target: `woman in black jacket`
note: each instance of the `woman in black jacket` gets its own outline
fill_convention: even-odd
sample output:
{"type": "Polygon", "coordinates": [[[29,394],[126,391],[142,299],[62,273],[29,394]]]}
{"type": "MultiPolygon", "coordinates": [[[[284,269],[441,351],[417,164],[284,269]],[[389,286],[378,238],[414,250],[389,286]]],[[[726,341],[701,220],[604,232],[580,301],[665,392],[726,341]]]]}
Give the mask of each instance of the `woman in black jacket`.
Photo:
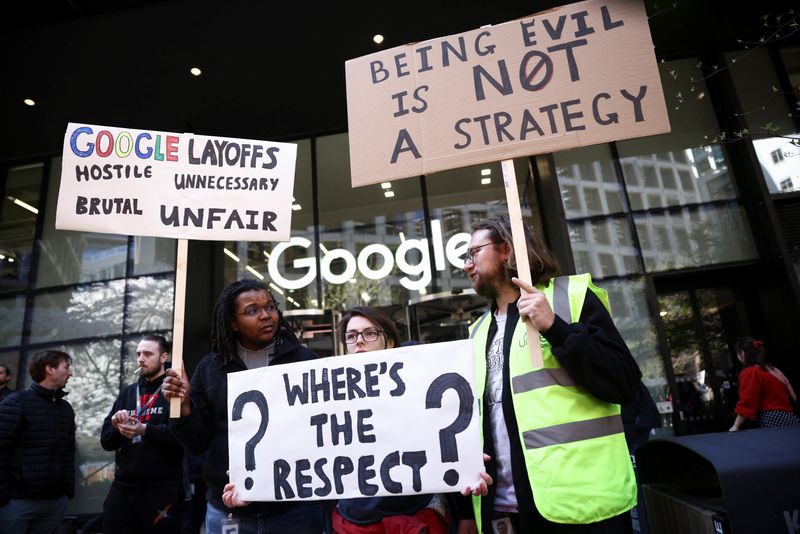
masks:
{"type": "Polygon", "coordinates": [[[313,533],[318,534],[323,531],[323,511],[320,503],[255,502],[243,507],[228,508],[223,501],[223,491],[228,479],[227,374],[244,370],[314,359],[318,355],[301,345],[283,318],[271,293],[263,283],[253,280],[241,280],[229,284],[223,291],[214,306],[211,343],[213,352],[205,356],[197,366],[190,384],[185,374],[181,377],[172,369],[168,370],[163,389],[166,398],[181,397],[181,418],[171,420],[171,430],[180,443],[192,454],[207,452],[204,468],[207,489],[208,508],[206,516],[206,533],[219,534],[226,517],[231,513],[238,524],[238,533],[245,534],[258,531],[259,525],[271,532],[313,533]]]}

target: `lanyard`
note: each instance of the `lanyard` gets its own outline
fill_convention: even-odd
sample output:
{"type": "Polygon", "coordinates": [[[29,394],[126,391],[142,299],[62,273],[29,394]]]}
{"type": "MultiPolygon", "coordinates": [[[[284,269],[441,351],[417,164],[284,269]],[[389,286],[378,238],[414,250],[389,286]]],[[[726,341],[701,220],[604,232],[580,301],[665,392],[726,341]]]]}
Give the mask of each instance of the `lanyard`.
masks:
{"type": "Polygon", "coordinates": [[[157,398],[161,390],[163,384],[159,385],[155,391],[146,405],[142,409],[141,404],[140,389],[139,384],[137,384],[136,397],[136,416],[141,422],[142,415],[148,412],[148,411],[152,406],[157,398]]]}

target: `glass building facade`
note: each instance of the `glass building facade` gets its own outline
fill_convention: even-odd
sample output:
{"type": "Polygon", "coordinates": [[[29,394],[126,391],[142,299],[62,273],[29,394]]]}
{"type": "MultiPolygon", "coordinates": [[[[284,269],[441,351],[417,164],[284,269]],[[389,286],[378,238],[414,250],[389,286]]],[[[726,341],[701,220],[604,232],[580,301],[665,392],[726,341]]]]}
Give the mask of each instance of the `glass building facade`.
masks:
{"type": "MultiPolygon", "coordinates": [[[[800,226],[795,215],[800,204],[800,153],[797,103],[800,93],[800,46],[726,51],[719,77],[709,76],[704,57],[664,58],[660,63],[672,133],[514,160],[523,215],[555,251],[564,273],[587,272],[609,293],[614,320],[642,370],[643,378],[663,414],[663,434],[683,434],[727,429],[732,418],[738,368],[731,346],[738,336],[757,334],[778,350],[776,360],[792,378],[800,373],[786,319],[797,313],[800,270],[800,226]],[[741,135],[720,136],[735,123],[741,135]]],[[[486,309],[486,302],[475,295],[462,269],[471,223],[507,210],[499,162],[351,189],[347,132],[287,139],[298,144],[290,242],[207,242],[191,244],[187,306],[196,309],[187,327],[205,333],[217,290],[232,280],[251,276],[267,283],[302,340],[323,356],[342,352],[333,332],[339,313],[355,305],[382,306],[400,326],[404,338],[430,342],[465,338],[467,325],[486,309]]],[[[99,512],[114,473],[113,455],[99,448],[100,427],[118,392],[133,379],[135,345],[144,333],[172,335],[175,240],[55,230],[55,208],[60,176],[59,156],[9,160],[3,164],[0,215],[0,362],[12,369],[14,389],[28,387],[27,360],[37,351],[54,347],[72,354],[75,374],[68,387],[78,423],[78,492],[68,511],[75,514],[99,512]]],[[[183,346],[189,369],[201,358],[208,342],[195,336],[183,346]]]]}

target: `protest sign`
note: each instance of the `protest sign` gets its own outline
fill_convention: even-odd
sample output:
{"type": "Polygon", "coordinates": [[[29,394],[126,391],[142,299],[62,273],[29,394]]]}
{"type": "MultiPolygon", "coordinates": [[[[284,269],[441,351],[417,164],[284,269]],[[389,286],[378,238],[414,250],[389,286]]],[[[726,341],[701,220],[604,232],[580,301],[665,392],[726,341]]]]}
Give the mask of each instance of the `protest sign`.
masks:
{"type": "Polygon", "coordinates": [[[228,374],[228,413],[230,477],[241,499],[262,501],[309,500],[459,491],[479,483],[483,464],[471,341],[461,341],[411,346],[277,366],[228,374]]]}
{"type": "Polygon", "coordinates": [[[65,137],[56,221],[56,228],[73,230],[185,239],[249,241],[285,241],[289,239],[296,153],[296,145],[292,144],[69,123],[65,137]]]}
{"type": "Polygon", "coordinates": [[[590,0],[567,5],[511,22],[394,48],[346,62],[347,96],[352,183],[354,187],[433,172],[605,142],[669,132],[669,124],[645,10],[640,0],[590,0]]]}

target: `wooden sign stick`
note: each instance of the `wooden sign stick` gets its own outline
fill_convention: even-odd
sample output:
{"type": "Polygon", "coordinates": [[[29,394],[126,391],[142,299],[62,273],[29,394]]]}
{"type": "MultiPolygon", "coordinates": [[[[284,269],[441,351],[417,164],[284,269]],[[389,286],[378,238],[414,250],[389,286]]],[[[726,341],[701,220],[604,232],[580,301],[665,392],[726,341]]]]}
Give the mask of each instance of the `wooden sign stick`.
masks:
{"type": "MultiPolygon", "coordinates": [[[[513,160],[501,160],[502,170],[511,227],[518,278],[532,285],[530,269],[524,235],[524,228],[513,160]]],[[[539,338],[539,332],[529,319],[525,321],[533,368],[537,369],[543,367],[543,360],[539,338]]]]}
{"type": "MultiPolygon", "coordinates": [[[[179,376],[182,374],[183,366],[183,361],[182,352],[183,348],[185,304],[188,247],[188,240],[179,238],[178,242],[176,264],[173,334],[172,368],[175,369],[179,376]]],[[[175,397],[170,400],[170,418],[179,418],[181,411],[181,398],[175,397]]]]}

